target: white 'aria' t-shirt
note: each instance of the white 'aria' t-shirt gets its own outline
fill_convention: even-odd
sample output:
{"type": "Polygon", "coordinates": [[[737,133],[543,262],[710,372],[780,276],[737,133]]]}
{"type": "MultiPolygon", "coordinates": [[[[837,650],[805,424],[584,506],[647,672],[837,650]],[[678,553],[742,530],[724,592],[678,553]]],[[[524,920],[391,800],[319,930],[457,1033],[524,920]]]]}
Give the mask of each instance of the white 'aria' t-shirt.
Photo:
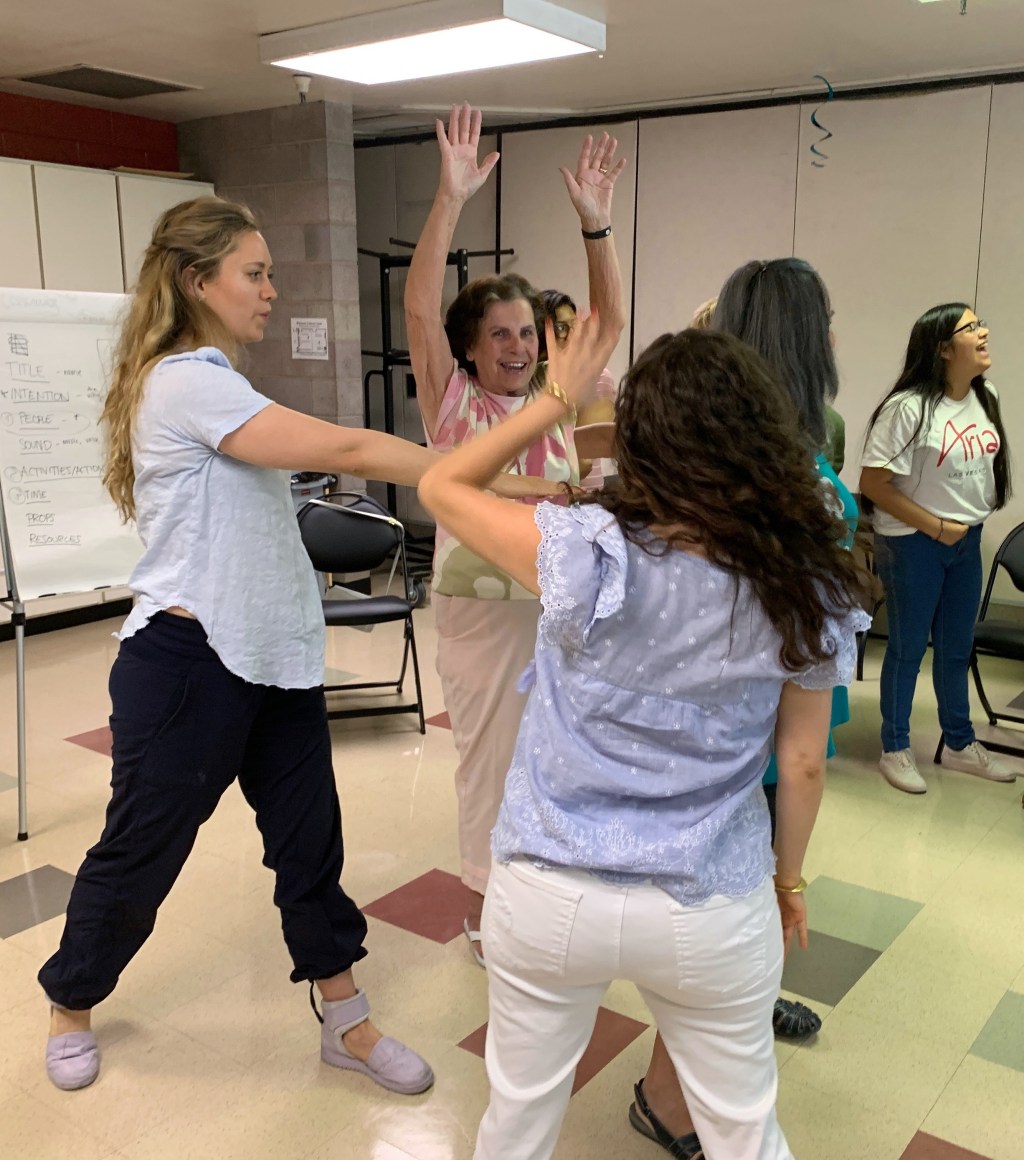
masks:
{"type": "MultiPolygon", "coordinates": [[[[944,397],[936,406],[930,423],[926,422],[911,444],[911,439],[926,404],[920,395],[909,391],[896,396],[885,405],[866,440],[861,467],[884,468],[894,473],[894,485],[899,491],[937,517],[972,525],[981,524],[995,509],[994,458],[1000,447],[999,437],[973,389],[960,402],[944,397]]],[[[911,535],[916,529],[875,507],[874,528],[877,533],[892,536],[911,535]]],[[[995,395],[995,388],[988,382],[985,387],[995,395]]]]}

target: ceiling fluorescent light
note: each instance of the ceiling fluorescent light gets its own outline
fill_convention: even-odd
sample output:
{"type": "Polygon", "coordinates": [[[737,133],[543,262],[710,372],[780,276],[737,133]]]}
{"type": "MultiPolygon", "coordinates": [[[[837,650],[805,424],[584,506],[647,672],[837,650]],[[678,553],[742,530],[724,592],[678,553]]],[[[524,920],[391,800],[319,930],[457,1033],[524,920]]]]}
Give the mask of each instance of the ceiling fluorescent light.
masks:
{"type": "Polygon", "coordinates": [[[260,36],[260,60],[280,67],[362,84],[377,84],[460,73],[588,53],[605,49],[605,25],[544,0],[426,0],[418,4],[260,36]]]}

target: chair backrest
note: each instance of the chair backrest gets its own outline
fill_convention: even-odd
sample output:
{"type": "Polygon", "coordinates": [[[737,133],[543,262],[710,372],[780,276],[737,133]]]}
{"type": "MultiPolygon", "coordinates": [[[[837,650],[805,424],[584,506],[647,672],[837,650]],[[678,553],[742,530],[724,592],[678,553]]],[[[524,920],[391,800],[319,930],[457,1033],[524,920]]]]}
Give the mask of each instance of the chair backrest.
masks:
{"type": "Polygon", "coordinates": [[[361,572],[377,568],[396,550],[401,552],[404,544],[404,527],[385,508],[370,497],[357,493],[336,493],[322,500],[312,500],[301,508],[297,517],[303,543],[316,571],[331,573],[361,572]]]}
{"type": "Polygon", "coordinates": [[[994,560],[994,565],[1001,565],[1007,572],[1014,586],[1020,591],[1024,591],[1024,522],[1010,531],[1000,546],[994,560]]]}

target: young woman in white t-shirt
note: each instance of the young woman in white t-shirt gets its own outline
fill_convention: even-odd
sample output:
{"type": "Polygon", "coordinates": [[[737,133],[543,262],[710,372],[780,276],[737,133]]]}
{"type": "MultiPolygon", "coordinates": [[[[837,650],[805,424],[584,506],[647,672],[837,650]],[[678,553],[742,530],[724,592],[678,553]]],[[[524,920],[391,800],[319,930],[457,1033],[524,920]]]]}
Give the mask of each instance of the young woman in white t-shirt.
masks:
{"type": "Polygon", "coordinates": [[[887,596],[889,635],[881,676],[882,743],[881,772],[891,785],[910,794],[927,791],[910,746],[909,721],[919,668],[931,635],[934,651],[932,672],[940,722],[946,742],[941,765],[995,781],[1014,781],[1015,774],[976,741],[970,717],[967,676],[982,582],[980,543],[984,519],[1005,505],[1011,489],[1006,441],[996,391],[984,377],[991,364],[987,327],[964,302],[935,306],[914,323],[901,376],[871,417],[862,460],[861,492],[875,507],[876,561],[887,596]]]}

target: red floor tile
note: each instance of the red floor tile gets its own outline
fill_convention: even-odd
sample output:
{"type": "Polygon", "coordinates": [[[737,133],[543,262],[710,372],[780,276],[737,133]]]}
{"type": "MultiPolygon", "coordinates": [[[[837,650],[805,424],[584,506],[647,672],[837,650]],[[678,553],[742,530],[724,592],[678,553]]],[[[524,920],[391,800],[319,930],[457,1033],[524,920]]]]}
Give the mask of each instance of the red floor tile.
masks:
{"type": "Polygon", "coordinates": [[[105,756],[111,756],[112,746],[111,731],[107,725],[100,728],[66,738],[65,740],[97,752],[105,756]]]}
{"type": "MultiPolygon", "coordinates": [[[[572,1091],[576,1093],[641,1034],[647,1029],[646,1024],[601,1007],[599,1011],[591,1040],[578,1066],[572,1091]]],[[[488,1024],[484,1024],[457,1045],[462,1048],[483,1058],[488,1024]]]]}
{"type": "Polygon", "coordinates": [[[439,943],[447,943],[463,932],[463,923],[467,912],[468,891],[456,875],[434,869],[362,908],[364,913],[439,943]]]}
{"type": "Polygon", "coordinates": [[[919,1131],[902,1154],[901,1160],[987,1160],[981,1155],[919,1131]]]}
{"type": "Polygon", "coordinates": [[[440,714],[426,719],[426,724],[450,730],[452,728],[449,715],[446,711],[440,714]]]}

